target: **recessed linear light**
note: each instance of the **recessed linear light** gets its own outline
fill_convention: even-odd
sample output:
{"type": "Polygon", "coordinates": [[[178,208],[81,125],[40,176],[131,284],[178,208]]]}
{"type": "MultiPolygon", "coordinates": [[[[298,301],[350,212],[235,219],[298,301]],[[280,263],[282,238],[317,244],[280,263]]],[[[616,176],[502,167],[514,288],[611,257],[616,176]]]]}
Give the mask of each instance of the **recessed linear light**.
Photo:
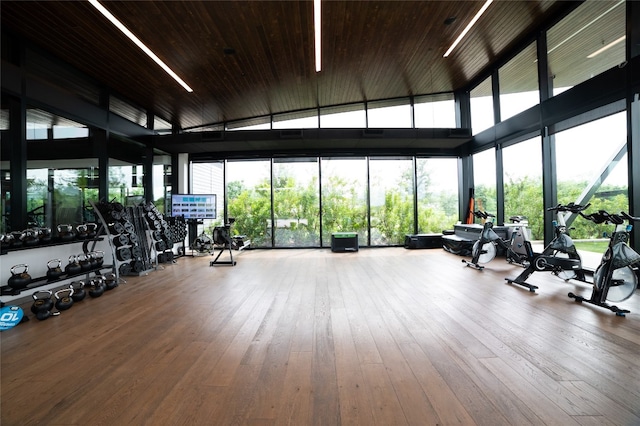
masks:
{"type": "Polygon", "coordinates": [[[612,47],[621,42],[627,37],[624,34],[623,36],[617,39],[603,47],[594,52],[586,57],[590,59],[596,56],[612,47]]]}
{"type": "Polygon", "coordinates": [[[442,57],[448,57],[449,55],[457,45],[472,27],[481,16],[485,12],[488,7],[494,0],[487,0],[483,6],[469,23],[466,27],[449,48],[442,57]]]}
{"type": "Polygon", "coordinates": [[[124,34],[152,59],[166,72],[180,84],[183,88],[189,92],[193,92],[193,90],[174,72],[130,31],[116,18],[96,0],[87,0],[124,34]]]}
{"type": "Polygon", "coordinates": [[[315,66],[316,72],[321,72],[321,0],[314,0],[314,26],[315,48],[315,66]]]}

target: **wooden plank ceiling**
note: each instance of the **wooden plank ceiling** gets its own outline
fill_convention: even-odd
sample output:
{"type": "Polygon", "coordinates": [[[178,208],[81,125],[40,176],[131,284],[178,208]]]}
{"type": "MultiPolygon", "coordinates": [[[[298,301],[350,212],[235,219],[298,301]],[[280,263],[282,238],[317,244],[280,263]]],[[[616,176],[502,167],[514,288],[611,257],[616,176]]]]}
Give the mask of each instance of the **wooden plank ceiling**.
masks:
{"type": "Polygon", "coordinates": [[[103,4],[194,89],[189,94],[147,57],[86,1],[5,1],[0,2],[2,29],[29,39],[131,101],[184,128],[321,106],[449,91],[464,87],[486,67],[565,6],[566,2],[554,0],[495,1],[449,58],[443,58],[443,53],[481,7],[484,1],[371,1],[325,0],[322,4],[322,72],[314,72],[313,1],[108,1],[103,4]],[[449,26],[444,22],[449,18],[456,18],[449,26]]]}

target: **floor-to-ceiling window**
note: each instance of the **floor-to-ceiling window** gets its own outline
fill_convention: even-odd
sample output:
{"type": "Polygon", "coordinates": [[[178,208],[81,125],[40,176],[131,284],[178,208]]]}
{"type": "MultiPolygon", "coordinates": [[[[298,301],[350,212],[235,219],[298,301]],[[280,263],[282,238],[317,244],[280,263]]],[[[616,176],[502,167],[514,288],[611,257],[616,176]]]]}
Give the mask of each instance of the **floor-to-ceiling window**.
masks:
{"type": "Polygon", "coordinates": [[[58,161],[56,167],[51,167],[53,162],[35,161],[28,162],[27,177],[27,223],[29,227],[45,227],[55,229],[60,225],[69,225],[75,228],[79,224],[96,221],[90,202],[98,200],[98,182],[97,159],[58,161]],[[94,163],[94,166],[86,166],[94,163]]]}
{"type": "MultiPolygon", "coordinates": [[[[616,114],[556,133],[557,200],[561,203],[568,203],[591,204],[587,212],[603,209],[612,213],[629,210],[627,157],[626,112],[621,112],[616,114]]],[[[601,238],[604,232],[611,232],[610,226],[598,225],[579,217],[570,224],[574,228],[571,235],[576,240],[601,238]]],[[[605,251],[601,244],[581,244],[579,248],[601,252],[605,251]]]]}
{"type": "Polygon", "coordinates": [[[489,149],[473,155],[473,170],[475,210],[485,211],[495,215],[497,211],[496,176],[496,161],[494,149],[489,149]]]}
{"type": "Polygon", "coordinates": [[[276,247],[315,247],[320,245],[320,218],[319,195],[319,160],[315,157],[309,158],[289,158],[273,160],[273,202],[274,220],[273,224],[274,242],[276,247]]]}
{"type": "Polygon", "coordinates": [[[232,229],[233,234],[247,235],[253,247],[272,247],[272,234],[273,230],[271,192],[271,160],[265,159],[263,160],[228,161],[226,169],[226,192],[228,216],[236,219],[232,229]]]}
{"type": "Polygon", "coordinates": [[[531,234],[531,239],[540,240],[544,238],[542,172],[542,158],[541,141],[539,137],[535,137],[507,147],[502,149],[504,192],[504,205],[505,223],[509,223],[512,216],[526,216],[531,234]]]}
{"type": "Polygon", "coordinates": [[[416,163],[416,173],[418,233],[440,233],[447,229],[451,229],[459,219],[458,204],[458,181],[457,158],[417,158],[416,163]]]}
{"type": "Polygon", "coordinates": [[[323,157],[321,161],[321,191],[322,245],[328,248],[331,244],[331,234],[337,232],[357,232],[360,245],[368,245],[368,225],[367,220],[368,214],[367,161],[365,157],[349,158],[323,157]]]}
{"type": "Polygon", "coordinates": [[[411,157],[372,157],[369,162],[370,186],[370,205],[371,245],[393,245],[402,244],[407,234],[412,234],[414,229],[414,183],[413,162],[411,157]]]}
{"type": "Polygon", "coordinates": [[[133,164],[127,163],[113,159],[112,158],[109,162],[108,179],[109,179],[108,192],[108,197],[109,201],[115,201],[125,205],[137,205],[144,201],[144,189],[143,182],[144,174],[142,164],[133,164]]]}
{"type": "Polygon", "coordinates": [[[197,232],[204,232],[211,235],[214,227],[224,224],[225,220],[224,215],[224,196],[225,192],[224,183],[224,163],[221,161],[214,161],[205,163],[192,163],[191,168],[191,194],[210,195],[215,195],[216,203],[216,218],[212,219],[204,218],[200,220],[201,224],[201,228],[197,232]]]}

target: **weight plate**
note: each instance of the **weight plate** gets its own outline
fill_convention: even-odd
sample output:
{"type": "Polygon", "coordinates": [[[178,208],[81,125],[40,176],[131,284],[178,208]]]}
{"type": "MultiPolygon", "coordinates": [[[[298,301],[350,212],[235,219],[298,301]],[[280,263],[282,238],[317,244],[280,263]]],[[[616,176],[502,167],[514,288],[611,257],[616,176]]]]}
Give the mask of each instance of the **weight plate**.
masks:
{"type": "Polygon", "coordinates": [[[120,261],[126,261],[131,260],[132,256],[132,251],[128,247],[125,247],[118,249],[116,253],[117,256],[120,261]]]}
{"type": "Polygon", "coordinates": [[[132,234],[135,233],[135,228],[133,224],[130,222],[128,221],[124,223],[124,226],[125,232],[132,234]]]}
{"type": "Polygon", "coordinates": [[[129,238],[131,242],[131,244],[138,244],[138,238],[137,234],[133,233],[130,233],[129,236],[129,238]]]}
{"type": "Polygon", "coordinates": [[[140,246],[138,245],[134,245],[131,250],[132,252],[132,256],[134,259],[138,259],[142,257],[142,250],[140,246]]]}

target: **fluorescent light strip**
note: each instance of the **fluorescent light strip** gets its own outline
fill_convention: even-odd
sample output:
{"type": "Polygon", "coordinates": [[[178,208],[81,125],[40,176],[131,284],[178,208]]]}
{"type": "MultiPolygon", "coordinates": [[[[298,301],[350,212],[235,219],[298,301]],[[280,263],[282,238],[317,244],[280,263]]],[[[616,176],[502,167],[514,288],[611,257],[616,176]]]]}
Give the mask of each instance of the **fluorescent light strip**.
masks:
{"type": "Polygon", "coordinates": [[[623,36],[603,47],[594,52],[586,57],[590,59],[596,56],[610,48],[623,41],[626,37],[624,34],[623,36]]]}
{"type": "Polygon", "coordinates": [[[314,0],[314,25],[315,47],[315,56],[316,72],[321,72],[321,0],[314,0]]]}
{"type": "Polygon", "coordinates": [[[487,0],[483,6],[469,23],[467,26],[454,42],[445,53],[442,57],[448,57],[449,55],[457,45],[472,27],[481,16],[485,12],[488,7],[494,0],[487,0]]]}
{"type": "Polygon", "coordinates": [[[152,59],[166,72],[173,78],[188,92],[193,92],[193,90],[159,58],[131,32],[116,18],[96,0],[87,0],[99,11],[113,24],[124,34],[152,59]]]}

